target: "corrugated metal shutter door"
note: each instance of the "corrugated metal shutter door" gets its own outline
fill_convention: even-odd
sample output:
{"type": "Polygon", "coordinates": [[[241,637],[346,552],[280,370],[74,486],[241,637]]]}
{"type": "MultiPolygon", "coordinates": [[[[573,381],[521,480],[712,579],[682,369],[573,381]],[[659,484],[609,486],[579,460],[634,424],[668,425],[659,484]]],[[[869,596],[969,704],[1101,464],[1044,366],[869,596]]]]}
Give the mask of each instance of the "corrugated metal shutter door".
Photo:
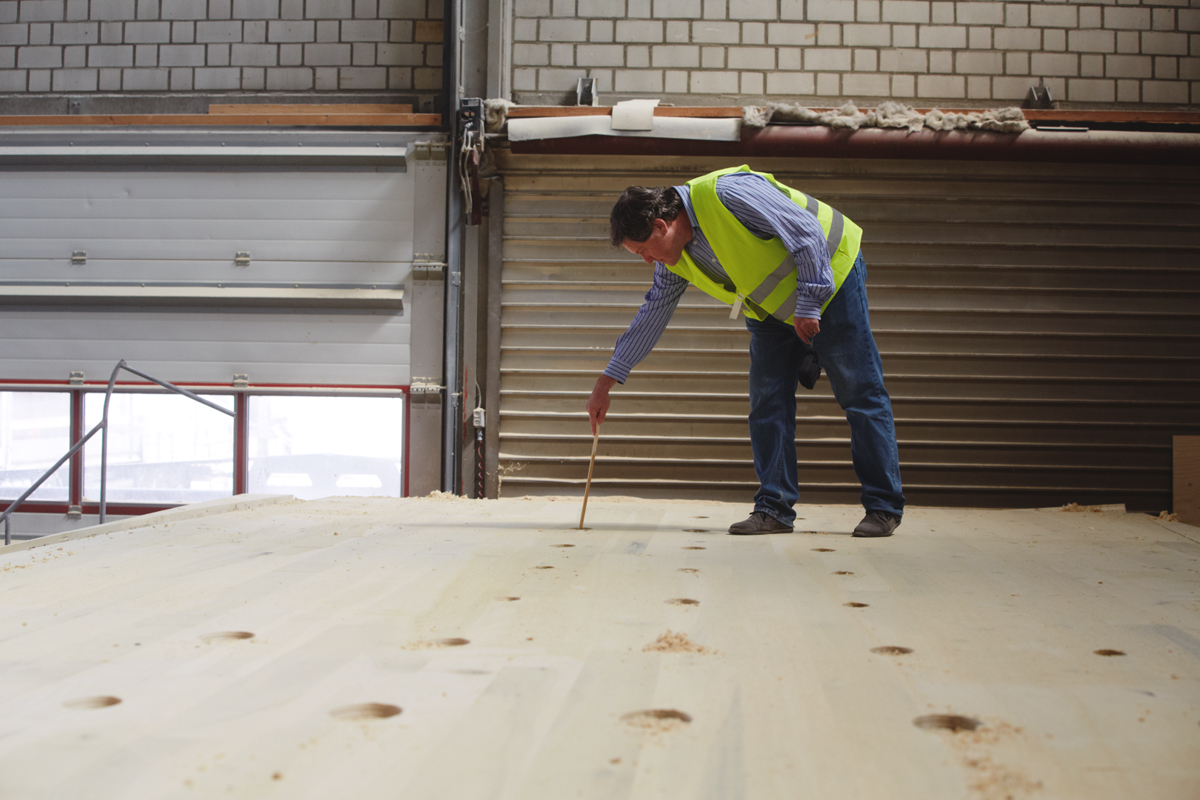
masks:
{"type": "MultiPolygon", "coordinates": [[[[1193,170],[1119,166],[870,161],[761,160],[750,164],[835,206],[864,227],[872,321],[894,407],[906,493],[912,504],[1013,506],[1124,501],[1132,508],[1159,509],[1171,505],[1171,435],[1200,433],[1200,176],[1193,170]]],[[[607,215],[618,193],[629,184],[671,185],[730,163],[711,159],[590,158],[586,169],[570,157],[508,156],[502,160],[506,184],[501,373],[501,493],[574,493],[585,480],[591,437],[582,406],[649,284],[650,269],[607,243],[607,215]]],[[[746,425],[747,331],[716,302],[690,288],[657,348],[613,394],[613,406],[602,433],[592,492],[644,496],[700,496],[750,501],[756,486],[746,425]]],[[[803,502],[857,502],[860,489],[851,468],[847,425],[823,378],[814,392],[799,390],[797,441],[803,502]]]]}
{"type": "MultiPolygon", "coordinates": [[[[247,287],[396,289],[410,279],[414,231],[413,171],[338,171],[329,169],[309,172],[165,171],[62,172],[36,171],[0,173],[0,261],[7,282],[98,287],[223,287],[231,292],[247,287]],[[86,263],[71,264],[73,251],[86,251],[86,263]],[[238,251],[250,253],[248,265],[234,263],[238,251]]],[[[0,318],[0,378],[23,380],[66,380],[69,370],[83,370],[89,380],[106,378],[119,358],[166,380],[229,384],[235,373],[247,373],[255,384],[408,385],[409,380],[410,315],[391,308],[320,309],[190,306],[186,299],[169,308],[141,305],[132,297],[102,309],[94,305],[8,307],[0,318]]]]}

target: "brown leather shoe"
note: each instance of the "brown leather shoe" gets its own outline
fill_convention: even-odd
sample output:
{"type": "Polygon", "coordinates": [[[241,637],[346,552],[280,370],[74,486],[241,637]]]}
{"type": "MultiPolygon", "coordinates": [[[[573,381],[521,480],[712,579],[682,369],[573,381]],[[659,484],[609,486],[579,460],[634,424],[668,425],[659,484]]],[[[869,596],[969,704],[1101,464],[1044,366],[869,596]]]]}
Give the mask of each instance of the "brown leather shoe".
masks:
{"type": "Polygon", "coordinates": [[[869,511],[853,532],[853,537],[882,537],[891,536],[900,523],[900,518],[887,512],[869,511]]]}
{"type": "Polygon", "coordinates": [[[782,523],[764,512],[755,511],[746,520],[735,523],[729,527],[729,533],[735,535],[755,535],[792,532],[794,527],[782,523]]]}

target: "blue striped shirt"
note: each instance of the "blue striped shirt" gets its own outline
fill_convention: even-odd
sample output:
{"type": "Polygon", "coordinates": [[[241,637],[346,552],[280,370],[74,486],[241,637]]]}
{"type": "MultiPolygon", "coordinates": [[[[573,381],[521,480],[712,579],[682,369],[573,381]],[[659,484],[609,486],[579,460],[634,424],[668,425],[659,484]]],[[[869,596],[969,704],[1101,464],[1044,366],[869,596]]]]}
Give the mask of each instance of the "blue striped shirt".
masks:
{"type": "MultiPolygon", "coordinates": [[[[779,238],[793,258],[797,267],[797,296],[795,313],[797,317],[819,319],[821,307],[833,293],[834,284],[825,237],[817,218],[800,207],[761,176],[749,173],[735,173],[719,177],[715,186],[718,199],[750,232],[763,239],[779,238]]],[[[689,282],[656,261],[651,287],[628,329],[617,340],[613,356],[603,373],[623,384],[632,369],[648,355],[660,338],[689,282]]],[[[692,206],[689,186],[676,186],[691,224],[693,238],[684,248],[698,266],[712,279],[733,289],[732,283],[699,225],[692,206]]]]}

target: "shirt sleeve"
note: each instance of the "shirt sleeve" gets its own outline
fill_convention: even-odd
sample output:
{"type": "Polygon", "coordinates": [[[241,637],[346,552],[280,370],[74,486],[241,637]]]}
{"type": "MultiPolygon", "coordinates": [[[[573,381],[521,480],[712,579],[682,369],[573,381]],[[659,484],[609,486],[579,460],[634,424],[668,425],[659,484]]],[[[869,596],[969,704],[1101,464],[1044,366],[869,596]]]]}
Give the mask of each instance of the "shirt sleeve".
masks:
{"type": "Polygon", "coordinates": [[[656,262],[652,286],[645,296],[645,300],[625,333],[617,339],[613,356],[603,373],[623,384],[634,367],[649,354],[665,329],[682,295],[689,285],[687,280],[671,272],[660,262],[656,262]]]}
{"type": "Polygon", "coordinates": [[[779,238],[793,258],[797,268],[797,296],[795,314],[798,318],[820,319],[820,307],[834,294],[834,280],[824,233],[816,217],[795,203],[761,176],[748,173],[734,173],[717,178],[716,189],[718,199],[748,230],[761,238],[779,238]]]}

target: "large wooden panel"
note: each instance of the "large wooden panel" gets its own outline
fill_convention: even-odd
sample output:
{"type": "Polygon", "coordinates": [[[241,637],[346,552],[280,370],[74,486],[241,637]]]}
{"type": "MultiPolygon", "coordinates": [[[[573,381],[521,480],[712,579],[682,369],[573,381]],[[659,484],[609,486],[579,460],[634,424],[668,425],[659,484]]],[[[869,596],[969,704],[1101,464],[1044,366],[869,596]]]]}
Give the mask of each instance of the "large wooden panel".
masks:
{"type": "Polygon", "coordinates": [[[1173,509],[1180,521],[1193,526],[1200,526],[1200,436],[1175,436],[1173,443],[1173,509]]]}
{"type": "Polygon", "coordinates": [[[423,800],[1190,800],[1200,795],[1196,738],[1200,701],[1200,624],[1195,611],[1200,545],[1140,514],[913,508],[891,540],[852,540],[848,534],[861,515],[854,506],[808,506],[796,534],[746,538],[725,535],[724,527],[745,513],[740,503],[591,499],[585,531],[575,530],[581,505],[560,499],[338,498],[309,502],[252,498],[193,506],[0,551],[0,796],[22,800],[165,798],[423,800]],[[948,714],[966,717],[958,730],[920,727],[948,714]]]}

